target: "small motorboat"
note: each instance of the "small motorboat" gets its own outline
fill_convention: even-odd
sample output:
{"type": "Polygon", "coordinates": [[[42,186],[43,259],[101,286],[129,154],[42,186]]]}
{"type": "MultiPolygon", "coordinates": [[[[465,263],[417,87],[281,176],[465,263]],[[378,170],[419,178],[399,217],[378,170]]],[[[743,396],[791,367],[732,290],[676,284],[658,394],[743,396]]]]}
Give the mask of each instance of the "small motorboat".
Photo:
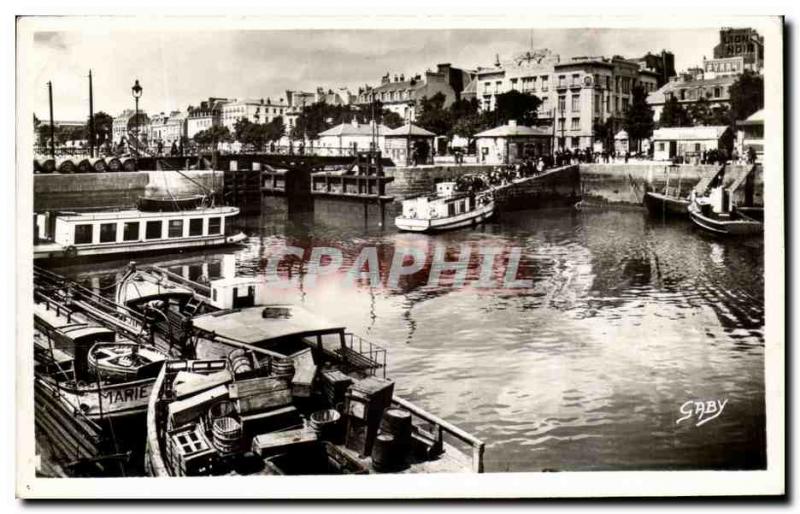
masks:
{"type": "Polygon", "coordinates": [[[683,197],[681,191],[681,178],[680,167],[676,165],[670,165],[665,168],[666,177],[666,181],[663,192],[650,191],[646,192],[643,198],[643,202],[650,215],[654,217],[681,217],[687,215],[690,202],[688,197],[683,197]],[[678,175],[678,182],[676,187],[670,188],[670,181],[673,171],[677,171],[678,175]]]}
{"type": "Polygon", "coordinates": [[[417,232],[435,232],[477,225],[486,221],[494,215],[495,203],[492,191],[488,190],[477,192],[461,192],[456,190],[456,182],[439,182],[436,188],[436,194],[432,196],[423,196],[403,201],[403,208],[402,215],[395,218],[395,224],[399,230],[417,232]]]}
{"type": "Polygon", "coordinates": [[[88,352],[88,363],[90,372],[97,376],[109,381],[120,382],[130,381],[138,379],[144,368],[162,363],[165,359],[164,355],[152,349],[142,346],[137,343],[125,342],[115,342],[111,343],[97,343],[88,352]]]}
{"type": "Polygon", "coordinates": [[[763,208],[757,207],[738,207],[730,204],[728,191],[720,186],[711,190],[710,195],[703,197],[695,197],[689,208],[690,217],[694,224],[706,231],[721,235],[751,235],[763,233],[763,208]]]}

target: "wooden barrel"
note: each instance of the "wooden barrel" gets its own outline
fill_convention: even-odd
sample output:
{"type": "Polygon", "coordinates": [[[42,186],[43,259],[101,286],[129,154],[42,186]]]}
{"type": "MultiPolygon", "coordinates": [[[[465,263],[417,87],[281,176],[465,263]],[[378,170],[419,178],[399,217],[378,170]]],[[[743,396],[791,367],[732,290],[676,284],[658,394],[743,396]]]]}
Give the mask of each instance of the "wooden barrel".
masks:
{"type": "Polygon", "coordinates": [[[47,171],[44,169],[43,161],[37,158],[34,158],[33,163],[34,172],[38,173],[42,173],[47,171]]]}
{"type": "Polygon", "coordinates": [[[375,470],[384,472],[398,469],[401,463],[396,441],[393,435],[384,433],[380,433],[375,439],[372,450],[372,465],[375,470]]]}
{"type": "Polygon", "coordinates": [[[228,357],[231,365],[231,369],[235,375],[237,375],[248,372],[253,370],[252,362],[249,355],[242,349],[236,349],[231,352],[228,357]]]}
{"type": "Polygon", "coordinates": [[[69,174],[77,172],[77,167],[71,158],[67,158],[58,163],[57,170],[58,168],[59,173],[69,174]]]}
{"type": "Polygon", "coordinates": [[[130,172],[137,171],[137,163],[136,159],[132,157],[128,157],[123,159],[121,163],[123,170],[130,172]]]}
{"type": "Polygon", "coordinates": [[[80,160],[77,166],[79,173],[91,173],[95,171],[89,158],[85,158],[80,160]]]}
{"type": "Polygon", "coordinates": [[[295,372],[295,368],[293,359],[289,358],[276,358],[278,357],[272,359],[272,374],[276,376],[283,376],[291,378],[295,372]]]}
{"type": "Polygon", "coordinates": [[[104,158],[99,157],[92,160],[91,163],[93,168],[95,172],[102,173],[108,171],[108,167],[106,162],[104,158]]]}
{"type": "Polygon", "coordinates": [[[340,419],[341,419],[341,414],[334,409],[326,409],[318,411],[312,413],[309,418],[309,425],[317,434],[319,439],[324,440],[330,440],[336,437],[340,419]]]}
{"type": "Polygon", "coordinates": [[[108,159],[106,163],[108,171],[115,172],[122,171],[122,164],[120,160],[115,157],[111,157],[113,158],[108,159]]]}
{"type": "Polygon", "coordinates": [[[235,414],[235,408],[233,402],[229,400],[221,400],[211,405],[207,411],[206,422],[206,427],[212,428],[215,420],[224,417],[230,417],[235,414]]]}
{"type": "Polygon", "coordinates": [[[56,164],[55,160],[51,158],[48,158],[43,161],[42,162],[42,168],[44,173],[51,173],[55,171],[56,169],[56,164]]]}
{"type": "Polygon", "coordinates": [[[214,420],[212,424],[212,444],[223,454],[233,453],[239,450],[241,446],[242,436],[242,428],[240,423],[231,417],[221,417],[214,420]]]}

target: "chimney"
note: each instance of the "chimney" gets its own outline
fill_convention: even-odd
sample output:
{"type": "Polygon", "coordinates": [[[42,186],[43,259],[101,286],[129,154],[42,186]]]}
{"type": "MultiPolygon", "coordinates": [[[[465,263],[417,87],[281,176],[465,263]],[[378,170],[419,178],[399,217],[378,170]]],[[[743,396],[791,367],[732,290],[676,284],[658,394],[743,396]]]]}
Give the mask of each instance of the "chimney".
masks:
{"type": "Polygon", "coordinates": [[[445,75],[449,74],[450,69],[452,64],[448,63],[437,64],[437,72],[445,75]]]}
{"type": "Polygon", "coordinates": [[[352,121],[351,119],[351,125],[355,128],[357,128],[359,125],[358,121],[356,117],[353,117],[352,121]]]}
{"type": "Polygon", "coordinates": [[[508,122],[508,126],[512,127],[516,127],[517,125],[517,121],[515,120],[509,120],[508,122]]]}
{"type": "Polygon", "coordinates": [[[390,82],[390,76],[388,72],[387,74],[382,77],[381,83],[382,85],[387,84],[390,82]]]}
{"type": "Polygon", "coordinates": [[[398,82],[398,75],[395,74],[394,77],[394,82],[398,82]]]}

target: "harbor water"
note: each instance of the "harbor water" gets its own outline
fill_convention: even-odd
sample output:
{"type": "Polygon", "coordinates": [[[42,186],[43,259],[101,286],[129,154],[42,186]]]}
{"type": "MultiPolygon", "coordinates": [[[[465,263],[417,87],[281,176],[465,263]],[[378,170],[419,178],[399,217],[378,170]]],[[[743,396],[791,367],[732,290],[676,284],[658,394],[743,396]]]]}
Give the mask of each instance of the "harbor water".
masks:
{"type": "MultiPolygon", "coordinates": [[[[250,236],[246,247],[233,250],[239,274],[266,274],[270,256],[288,246],[337,248],[343,255],[341,270],[310,283],[304,262],[285,259],[280,270],[292,279],[291,287],[275,291],[275,300],[304,304],[308,309],[388,349],[387,377],[396,380],[396,393],[486,441],[485,471],[532,471],[726,469],[760,469],[765,467],[763,244],[760,239],[728,240],[706,236],[694,229],[689,221],[654,221],[641,209],[553,209],[504,213],[497,221],[474,228],[433,235],[399,233],[392,227],[351,226],[333,218],[326,223],[256,217],[240,222],[250,236]],[[349,267],[365,247],[375,247],[384,278],[396,248],[420,248],[430,259],[437,246],[446,248],[447,260],[455,260],[465,248],[521,248],[518,276],[531,280],[530,288],[474,288],[469,279],[479,275],[478,261],[471,258],[465,287],[456,287],[446,272],[443,280],[429,284],[429,268],[400,279],[397,285],[344,280],[349,267]],[[700,423],[695,408],[713,401],[716,417],[700,423]]],[[[118,261],[56,269],[96,287],[108,287],[124,263],[118,261]]],[[[191,275],[219,273],[223,252],[154,258],[148,262],[192,268],[191,275]]]]}

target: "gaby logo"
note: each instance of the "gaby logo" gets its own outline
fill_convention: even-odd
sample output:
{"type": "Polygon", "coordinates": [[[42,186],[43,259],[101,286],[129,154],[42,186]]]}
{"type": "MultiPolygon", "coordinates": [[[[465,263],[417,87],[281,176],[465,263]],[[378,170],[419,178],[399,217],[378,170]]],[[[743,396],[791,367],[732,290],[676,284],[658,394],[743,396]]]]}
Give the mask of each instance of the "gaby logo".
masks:
{"type": "Polygon", "coordinates": [[[683,416],[676,421],[676,425],[688,420],[696,420],[695,426],[700,426],[720,416],[724,409],[728,400],[711,400],[707,401],[691,400],[684,402],[679,409],[683,416]]]}

